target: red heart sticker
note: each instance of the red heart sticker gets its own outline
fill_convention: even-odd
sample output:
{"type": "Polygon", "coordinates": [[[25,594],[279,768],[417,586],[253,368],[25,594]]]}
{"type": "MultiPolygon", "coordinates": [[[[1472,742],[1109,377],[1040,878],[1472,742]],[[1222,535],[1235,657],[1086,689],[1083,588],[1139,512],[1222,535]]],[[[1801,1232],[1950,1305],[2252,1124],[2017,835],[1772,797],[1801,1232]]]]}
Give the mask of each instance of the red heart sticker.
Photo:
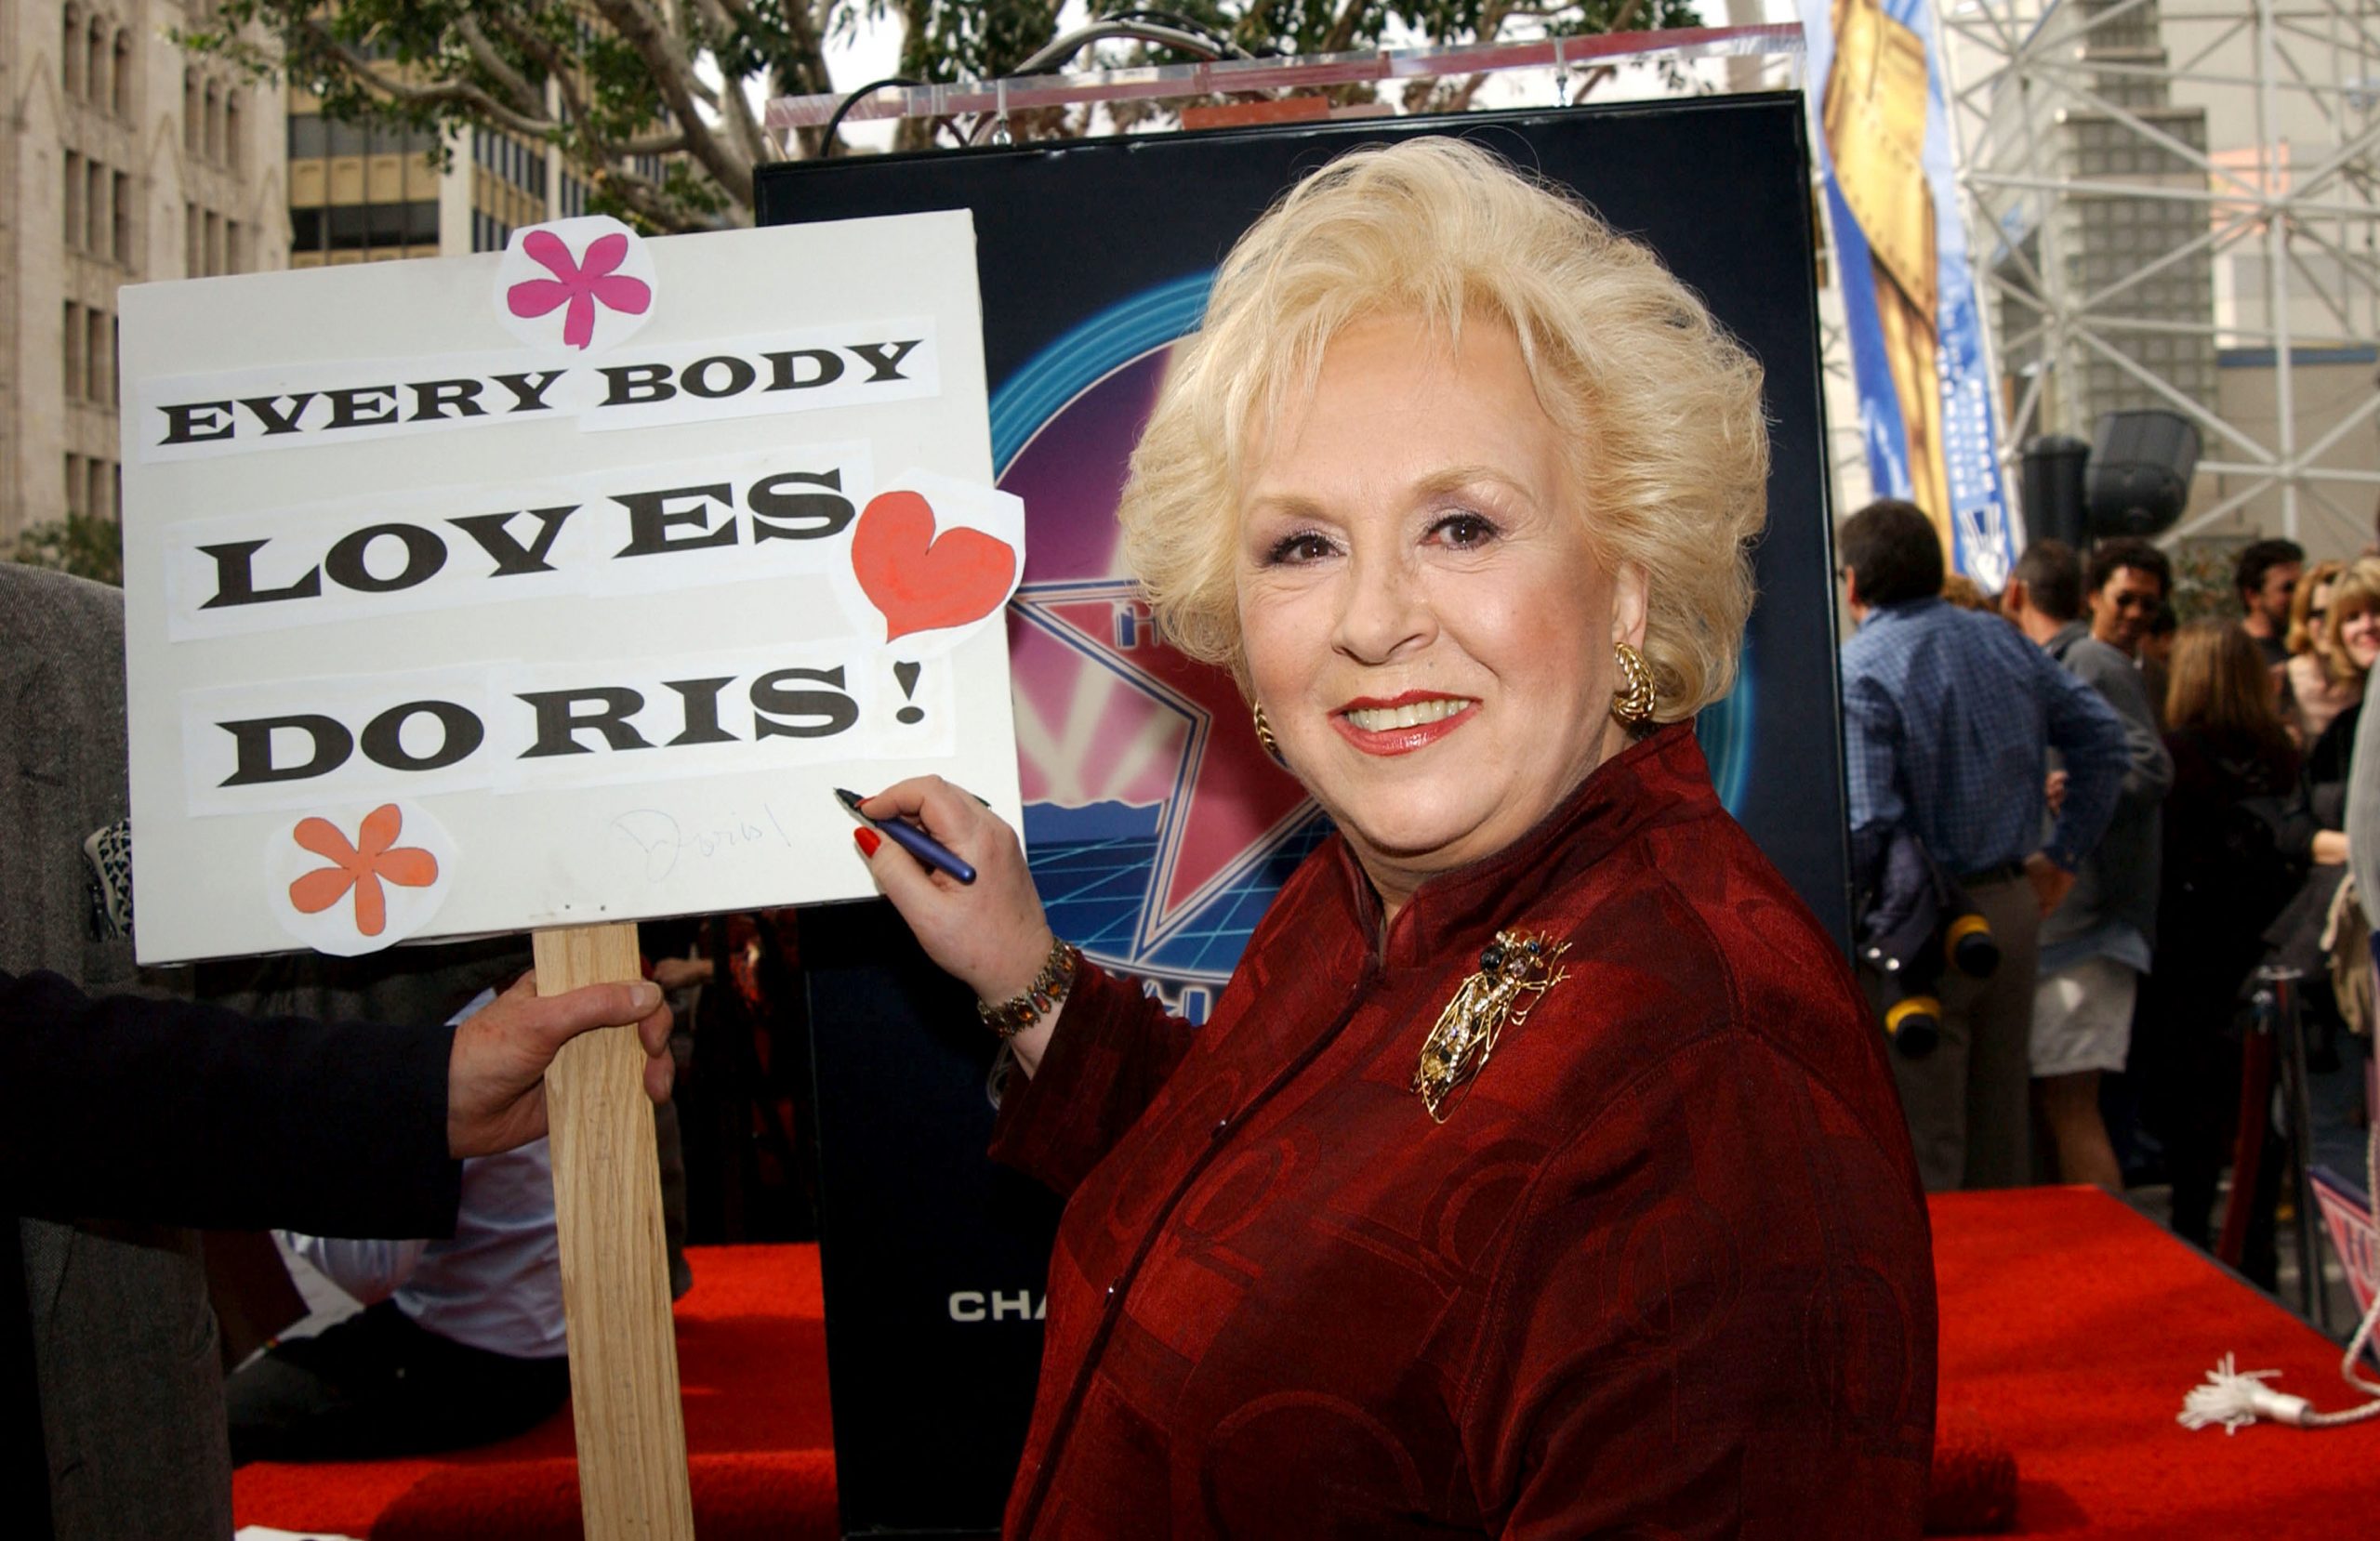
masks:
{"type": "Polygon", "coordinates": [[[1006,599],[1016,571],[1016,553],[1010,545],[980,531],[961,527],[936,535],[934,513],[923,494],[896,490],[878,495],[864,509],[854,530],[851,548],[853,570],[866,596],[888,621],[888,641],[913,633],[963,626],[989,616],[1006,599]]]}

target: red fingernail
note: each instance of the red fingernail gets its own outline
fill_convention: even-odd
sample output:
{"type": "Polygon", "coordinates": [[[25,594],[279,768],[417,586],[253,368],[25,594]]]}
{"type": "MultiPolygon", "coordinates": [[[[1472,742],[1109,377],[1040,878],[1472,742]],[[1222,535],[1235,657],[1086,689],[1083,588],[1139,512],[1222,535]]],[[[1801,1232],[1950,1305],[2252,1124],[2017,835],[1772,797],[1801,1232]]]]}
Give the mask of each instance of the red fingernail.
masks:
{"type": "Polygon", "coordinates": [[[860,826],[853,829],[853,838],[864,855],[872,858],[881,845],[881,837],[875,829],[860,826]]]}

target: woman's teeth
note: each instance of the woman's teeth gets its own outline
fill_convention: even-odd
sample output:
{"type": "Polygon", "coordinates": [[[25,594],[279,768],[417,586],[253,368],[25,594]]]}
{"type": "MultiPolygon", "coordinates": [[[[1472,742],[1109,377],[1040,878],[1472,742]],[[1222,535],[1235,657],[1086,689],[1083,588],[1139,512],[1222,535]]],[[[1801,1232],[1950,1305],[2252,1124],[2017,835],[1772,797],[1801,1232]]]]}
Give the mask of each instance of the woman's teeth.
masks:
{"type": "Polygon", "coordinates": [[[1438,721],[1461,712],[1474,704],[1467,698],[1435,698],[1391,707],[1349,709],[1344,716],[1360,730],[1374,732],[1410,728],[1438,721]]]}

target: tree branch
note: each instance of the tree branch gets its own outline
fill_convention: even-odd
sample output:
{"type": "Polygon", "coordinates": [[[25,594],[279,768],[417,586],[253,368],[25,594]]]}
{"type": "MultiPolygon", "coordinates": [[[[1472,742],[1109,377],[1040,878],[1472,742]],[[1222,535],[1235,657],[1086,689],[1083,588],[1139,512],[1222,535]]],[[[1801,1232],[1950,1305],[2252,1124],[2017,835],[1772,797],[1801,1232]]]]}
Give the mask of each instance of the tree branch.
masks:
{"type": "Polygon", "coordinates": [[[591,8],[611,25],[654,72],[654,84],[686,136],[688,151],[729,197],[743,208],[750,209],[754,197],[752,164],[737,155],[712,132],[696,109],[693,77],[667,33],[652,13],[631,0],[590,0],[591,8]]]}
{"type": "Polygon", "coordinates": [[[480,112],[492,123],[531,138],[543,138],[553,130],[553,123],[521,114],[467,81],[416,86],[380,75],[374,63],[311,20],[299,22],[311,44],[319,47],[347,79],[390,103],[410,107],[457,106],[480,112]]]}
{"type": "MultiPolygon", "coordinates": [[[[1617,73],[1616,67],[1606,62],[1589,72],[1571,99],[1573,103],[1581,102],[1597,87],[1617,73]]],[[[1642,0],[1625,0],[1615,14],[1608,32],[1619,33],[1633,30],[1643,8],[1642,0]]]]}
{"type": "Polygon", "coordinates": [[[754,116],[739,78],[727,76],[722,72],[723,93],[729,107],[728,115],[748,163],[755,165],[774,157],[758,120],[754,116]]]}
{"type": "Polygon", "coordinates": [[[477,66],[501,87],[516,110],[524,113],[542,112],[545,95],[504,59],[469,13],[466,12],[457,20],[456,30],[477,66]]]}
{"type": "Polygon", "coordinates": [[[685,134],[679,132],[663,132],[614,143],[607,147],[618,156],[630,157],[670,154],[684,151],[687,146],[685,134]]]}
{"type": "Polygon", "coordinates": [[[547,36],[521,23],[517,17],[499,8],[493,16],[494,22],[509,41],[534,59],[546,72],[546,78],[556,86],[567,121],[582,125],[588,120],[587,101],[577,86],[578,75],[576,61],[568,57],[547,36]]]}
{"type": "Polygon", "coordinates": [[[487,18],[509,42],[528,55],[551,77],[564,73],[571,62],[546,35],[523,24],[517,16],[503,8],[496,8],[487,18]]]}
{"type": "Polygon", "coordinates": [[[710,219],[688,211],[651,180],[631,170],[614,165],[602,165],[590,169],[590,185],[628,210],[668,232],[685,232],[711,229],[710,219]]]}
{"type": "MultiPolygon", "coordinates": [[[[1510,14],[1510,7],[1491,1],[1482,11],[1475,32],[1475,40],[1483,43],[1495,41],[1510,14]]],[[[1446,111],[1467,112],[1488,77],[1486,73],[1474,73],[1453,88],[1446,111]]]]}
{"type": "MultiPolygon", "coordinates": [[[[796,39],[797,46],[809,62],[811,73],[802,83],[804,90],[811,94],[823,94],[833,89],[824,53],[824,39],[831,27],[835,0],[816,0],[814,12],[804,19],[805,24],[796,39]]],[[[789,14],[798,14],[799,8],[798,3],[789,8],[789,14]]]]}
{"type": "MultiPolygon", "coordinates": [[[[823,40],[838,0],[787,0],[781,13],[787,36],[787,47],[766,55],[761,87],[766,96],[824,94],[833,90],[832,77],[825,62],[823,40]]],[[[710,0],[749,38],[768,32],[745,0],[710,0]]],[[[793,138],[803,157],[815,157],[823,146],[816,127],[795,129],[793,138]]],[[[769,140],[764,130],[758,130],[761,148],[755,160],[779,154],[779,148],[769,140]]]]}
{"type": "Polygon", "coordinates": [[[1325,53],[1333,53],[1346,50],[1353,40],[1364,14],[1370,7],[1371,0],[1346,0],[1323,39],[1318,51],[1325,53]]]}
{"type": "Polygon", "coordinates": [[[593,186],[601,187],[628,210],[668,230],[708,229],[711,220],[683,207],[650,179],[616,164],[625,158],[681,152],[687,149],[686,134],[676,127],[618,140],[606,138],[597,125],[582,88],[578,64],[544,34],[522,24],[517,17],[498,12],[493,20],[507,38],[537,61],[556,86],[562,99],[565,124],[562,140],[565,155],[593,186]]]}
{"type": "MultiPolygon", "coordinates": [[[[756,165],[772,155],[758,122],[754,118],[740,78],[732,73],[721,59],[719,66],[723,86],[718,96],[724,100],[727,119],[747,161],[756,165]]],[[[723,38],[734,34],[738,25],[721,0],[697,0],[723,38]]],[[[716,60],[719,55],[715,47],[712,54],[716,60]]]]}

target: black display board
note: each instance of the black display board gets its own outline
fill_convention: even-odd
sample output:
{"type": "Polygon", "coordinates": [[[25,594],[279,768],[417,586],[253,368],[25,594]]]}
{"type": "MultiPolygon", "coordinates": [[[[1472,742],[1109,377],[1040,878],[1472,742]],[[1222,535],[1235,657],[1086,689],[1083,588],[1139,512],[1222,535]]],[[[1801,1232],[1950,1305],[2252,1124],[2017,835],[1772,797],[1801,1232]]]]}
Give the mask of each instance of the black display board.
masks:
{"type": "MultiPolygon", "coordinates": [[[[1105,667],[1121,678],[1118,711],[1155,699],[1132,607],[1106,568],[1101,522],[1166,339],[1194,324],[1203,283],[1233,242],[1296,178],[1351,146],[1456,131],[1580,191],[1612,225],[1650,244],[1764,363],[1773,440],[1769,531],[1755,555],[1760,592],[1738,691],[1699,724],[1723,798],[1833,934],[1847,938],[1849,914],[1831,569],[1805,125],[1801,99],[1780,94],[1586,109],[1332,124],[785,165],[760,171],[757,204],[762,225],[965,207],[976,225],[997,468],[1027,501],[1027,571],[1012,620],[1022,711],[1039,670],[1105,667]],[[1054,497],[1045,459],[1089,445],[1054,497]]],[[[803,920],[816,1074],[828,1351],[844,1527],[854,1535],[994,1532],[1033,1394],[1042,1280],[1056,1208],[1051,1198],[982,1159],[994,1112],[985,1088],[992,1050],[963,990],[932,970],[884,904],[810,912],[803,920]]],[[[1054,925],[1113,968],[1141,974],[1197,1021],[1270,889],[1325,829],[1316,816],[1291,810],[1246,851],[1212,856],[1213,828],[1184,837],[1189,799],[1277,796],[1252,777],[1210,761],[1192,732],[1174,785],[1144,828],[1134,796],[1059,793],[1078,768],[1027,764],[1027,836],[1054,925]],[[1146,852],[1150,861],[1210,860],[1216,876],[1155,923],[1171,892],[1118,864],[1146,852]]],[[[1224,695],[1193,692],[1188,720],[1224,695]]]]}
{"type": "Polygon", "coordinates": [[[993,1053],[968,991],[929,964],[888,902],[806,910],[800,930],[813,1041],[822,1267],[839,1495],[847,1534],[993,1534],[1020,1454],[1038,1367],[1043,1279],[1060,1205],[1046,1189],[984,1158],[994,1112],[985,1085],[993,1053]]]}

